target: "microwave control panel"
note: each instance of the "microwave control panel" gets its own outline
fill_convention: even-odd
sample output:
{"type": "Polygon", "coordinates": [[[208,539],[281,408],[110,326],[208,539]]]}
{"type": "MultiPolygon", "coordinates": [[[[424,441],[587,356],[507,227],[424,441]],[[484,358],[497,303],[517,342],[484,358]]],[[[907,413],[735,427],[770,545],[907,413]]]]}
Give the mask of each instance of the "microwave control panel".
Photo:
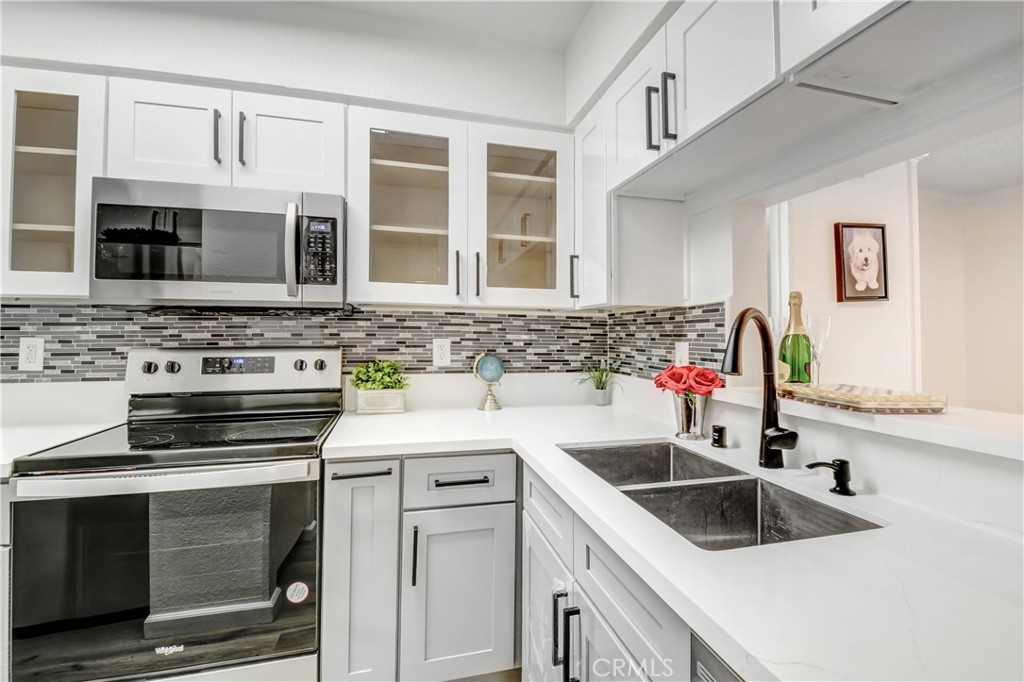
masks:
{"type": "Polygon", "coordinates": [[[303,284],[337,285],[337,263],[338,255],[337,220],[333,218],[306,218],[301,233],[301,280],[303,284]]]}

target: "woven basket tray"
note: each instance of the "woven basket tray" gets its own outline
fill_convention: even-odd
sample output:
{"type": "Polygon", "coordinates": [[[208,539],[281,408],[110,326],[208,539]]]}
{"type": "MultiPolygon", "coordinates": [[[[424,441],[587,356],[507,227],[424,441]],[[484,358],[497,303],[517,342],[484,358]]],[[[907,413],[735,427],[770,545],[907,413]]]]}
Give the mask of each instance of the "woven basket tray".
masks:
{"type": "Polygon", "coordinates": [[[842,384],[814,386],[803,384],[784,384],[778,387],[778,392],[781,397],[803,402],[853,411],[880,414],[933,414],[944,413],[947,408],[947,401],[944,397],[893,390],[842,384]]]}

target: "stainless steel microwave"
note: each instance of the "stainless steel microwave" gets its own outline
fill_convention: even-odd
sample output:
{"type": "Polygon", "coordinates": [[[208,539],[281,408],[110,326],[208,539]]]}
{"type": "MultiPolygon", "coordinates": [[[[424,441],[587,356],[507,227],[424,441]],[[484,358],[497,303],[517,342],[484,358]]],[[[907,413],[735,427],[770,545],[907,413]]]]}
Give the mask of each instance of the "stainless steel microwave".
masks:
{"type": "Polygon", "coordinates": [[[192,306],[342,307],[345,288],[344,255],[345,202],[342,196],[280,191],[106,178],[93,179],[92,277],[89,296],[97,302],[132,304],[178,304],[192,306]]]}

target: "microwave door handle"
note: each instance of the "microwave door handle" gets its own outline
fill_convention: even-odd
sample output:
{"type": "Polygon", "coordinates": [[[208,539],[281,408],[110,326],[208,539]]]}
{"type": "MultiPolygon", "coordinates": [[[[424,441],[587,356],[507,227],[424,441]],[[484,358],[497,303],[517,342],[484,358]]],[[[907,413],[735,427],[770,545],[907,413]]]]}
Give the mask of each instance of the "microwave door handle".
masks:
{"type": "Polygon", "coordinates": [[[297,202],[288,202],[285,219],[284,251],[285,265],[285,275],[288,297],[297,297],[299,293],[298,280],[297,238],[298,206],[297,202]]]}

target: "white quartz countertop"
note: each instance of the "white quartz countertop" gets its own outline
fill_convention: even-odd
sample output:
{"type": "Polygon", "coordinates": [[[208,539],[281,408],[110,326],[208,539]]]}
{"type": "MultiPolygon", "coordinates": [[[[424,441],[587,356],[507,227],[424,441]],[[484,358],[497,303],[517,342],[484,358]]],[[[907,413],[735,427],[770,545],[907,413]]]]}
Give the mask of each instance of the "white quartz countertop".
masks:
{"type": "Polygon", "coordinates": [[[832,480],[828,471],[758,469],[755,451],[711,448],[705,440],[683,446],[884,526],[879,529],[845,535],[715,552],[703,551],[680,536],[560,450],[556,444],[642,439],[669,435],[661,422],[614,407],[571,406],[540,408],[510,408],[490,414],[468,409],[420,411],[397,415],[344,415],[329,437],[322,456],[330,460],[512,447],[682,618],[746,679],[818,680],[1024,679],[1021,643],[1024,639],[1024,545],[1019,535],[1004,534],[947,518],[884,496],[863,494],[843,499],[827,492],[832,480]]]}

